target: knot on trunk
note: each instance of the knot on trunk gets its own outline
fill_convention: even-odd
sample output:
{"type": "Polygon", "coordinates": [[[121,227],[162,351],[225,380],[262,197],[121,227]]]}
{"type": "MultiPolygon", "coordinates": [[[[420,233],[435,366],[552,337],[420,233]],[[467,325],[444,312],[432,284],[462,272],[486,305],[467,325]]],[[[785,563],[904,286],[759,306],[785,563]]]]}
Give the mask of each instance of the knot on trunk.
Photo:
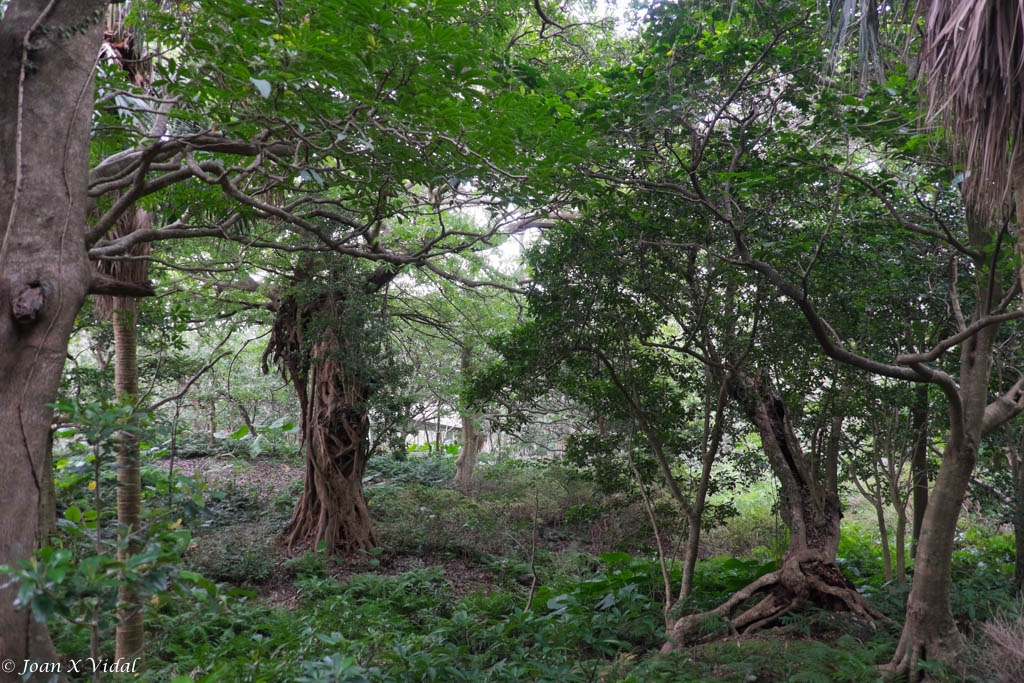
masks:
{"type": "Polygon", "coordinates": [[[40,283],[32,283],[20,291],[13,300],[11,314],[17,324],[26,325],[35,322],[45,302],[44,289],[40,283]]]}

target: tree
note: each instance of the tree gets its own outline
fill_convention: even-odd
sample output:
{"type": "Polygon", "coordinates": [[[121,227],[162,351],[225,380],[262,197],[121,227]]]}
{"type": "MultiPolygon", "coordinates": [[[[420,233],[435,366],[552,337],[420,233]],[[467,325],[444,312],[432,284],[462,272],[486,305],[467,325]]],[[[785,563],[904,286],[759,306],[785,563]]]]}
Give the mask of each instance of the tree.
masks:
{"type": "Polygon", "coordinates": [[[296,275],[294,288],[279,299],[274,328],[264,356],[264,369],[268,360],[276,361],[293,384],[300,402],[302,441],[306,450],[305,487],[285,532],[289,546],[318,547],[321,543],[328,552],[349,554],[372,549],[377,544],[361,485],[370,453],[370,407],[376,393],[395,386],[397,379],[387,374],[386,331],[376,314],[372,294],[390,278],[388,270],[375,270],[367,277],[358,277],[339,268],[307,261],[296,275]]]}
{"type": "MultiPolygon", "coordinates": [[[[0,563],[11,563],[30,554],[36,545],[36,515],[24,513],[38,509],[42,478],[50,475],[42,469],[52,412],[48,406],[56,396],[68,340],[79,307],[94,280],[84,244],[89,204],[87,189],[93,67],[102,37],[102,22],[106,1],[50,2],[15,0],[8,4],[0,22],[0,284],[4,313],[0,318],[0,344],[6,350],[0,365],[0,382],[9,389],[0,405],[0,429],[13,436],[0,445],[0,469],[6,489],[0,507],[0,563]]],[[[35,623],[29,611],[15,612],[11,587],[0,592],[0,653],[4,658],[55,661],[55,654],[44,624],[35,623]]]]}
{"type": "MultiPolygon", "coordinates": [[[[581,105],[608,141],[604,163],[585,170],[588,176],[629,196],[641,230],[628,239],[703,252],[755,275],[760,283],[784,297],[805,321],[811,338],[825,355],[859,370],[903,381],[936,385],[945,399],[949,422],[944,455],[923,521],[905,629],[892,668],[909,674],[923,656],[950,662],[962,644],[949,610],[950,570],[956,518],[982,439],[1024,408],[1021,382],[999,388],[993,401],[990,390],[993,343],[1000,324],[1022,317],[1021,311],[1011,309],[1017,276],[1008,270],[1013,258],[1004,247],[1008,225],[976,210],[970,201],[965,215],[940,164],[914,153],[929,136],[910,134],[915,113],[903,73],[853,99],[822,88],[820,74],[809,68],[820,53],[815,17],[794,7],[770,13],[758,6],[697,9],[663,5],[654,9],[645,35],[648,42],[636,69],[609,70],[607,95],[581,105]],[[875,330],[864,340],[849,323],[853,314],[882,321],[870,298],[883,282],[920,301],[928,297],[927,279],[918,278],[907,245],[946,263],[947,311],[936,325],[939,342],[921,349],[919,334],[908,337],[892,325],[875,330]],[[849,268],[857,259],[868,259],[871,281],[849,268]],[[859,291],[832,277],[837,267],[857,280],[859,291]],[[944,357],[953,347],[961,350],[958,361],[944,357]]],[[[736,396],[776,454],[768,456],[789,474],[776,471],[791,503],[805,498],[817,504],[804,507],[803,529],[833,535],[821,522],[838,512],[825,489],[810,485],[809,470],[786,424],[785,402],[774,387],[779,378],[762,367],[745,373],[736,396]]],[[[830,544],[807,539],[819,567],[829,567],[830,544]]],[[[820,571],[798,560],[783,571],[802,573],[806,587],[820,571]]],[[[750,587],[751,591],[783,577],[774,576],[750,587]]]]}
{"type": "MultiPolygon", "coordinates": [[[[46,441],[69,334],[86,293],[142,296],[149,290],[98,275],[89,260],[119,256],[135,243],[184,238],[213,238],[286,251],[314,250],[399,266],[423,264],[440,254],[472,248],[505,225],[514,206],[544,195],[511,168],[522,146],[546,144],[552,159],[576,146],[541,98],[521,87],[504,31],[516,28],[517,3],[486,4],[469,14],[460,3],[368,5],[344,1],[332,12],[315,3],[266,6],[228,0],[188,6],[185,17],[144,2],[148,40],[171,47],[153,58],[160,92],[118,82],[99,107],[93,105],[94,66],[103,38],[104,2],[15,0],[4,5],[0,33],[0,298],[7,313],[0,324],[0,379],[9,390],[0,404],[0,428],[17,437],[0,444],[0,470],[7,488],[0,507],[0,563],[11,563],[32,553],[38,522],[22,523],[23,511],[38,509],[46,441]],[[476,200],[489,218],[479,230],[449,232],[443,220],[429,222],[430,231],[404,231],[412,215],[439,215],[476,200]],[[151,226],[117,238],[108,234],[128,209],[136,206],[160,210],[151,226]],[[168,118],[164,135],[124,125],[123,109],[168,118]]],[[[15,609],[10,587],[0,592],[0,628],[5,658],[54,660],[46,629],[15,609]]]]}
{"type": "MultiPolygon", "coordinates": [[[[135,404],[139,394],[139,381],[137,329],[138,306],[136,298],[129,296],[100,297],[97,307],[103,317],[111,317],[114,326],[115,382],[115,394],[118,401],[135,404]]],[[[140,530],[142,488],[138,438],[133,432],[126,430],[118,436],[117,473],[117,521],[124,531],[119,537],[122,542],[118,550],[119,559],[123,561],[140,548],[132,539],[140,530]]],[[[118,600],[120,605],[115,639],[116,656],[131,660],[142,650],[144,639],[142,607],[132,585],[125,581],[120,588],[118,600]]],[[[129,251],[128,260],[102,264],[102,272],[117,280],[144,286],[147,282],[149,244],[138,244],[129,251]]],[[[122,235],[146,228],[151,219],[149,213],[140,208],[124,213],[116,232],[122,235]]]]}
{"type": "MultiPolygon", "coordinates": [[[[633,251],[621,238],[628,232],[629,219],[611,220],[608,213],[595,220],[587,212],[552,230],[529,253],[529,266],[535,277],[527,294],[528,318],[497,343],[503,358],[477,379],[477,401],[501,395],[519,411],[550,391],[566,396],[589,415],[570,439],[567,454],[573,461],[592,470],[599,481],[611,486],[637,488],[649,506],[648,490],[655,490],[672,499],[684,524],[680,598],[691,592],[708,497],[729,484],[712,473],[717,457],[729,448],[722,443],[730,419],[724,410],[732,374],[725,366],[701,362],[708,357],[707,340],[721,319],[708,313],[720,302],[718,274],[712,267],[699,278],[693,276],[707,264],[691,262],[688,269],[669,254],[643,246],[633,251]]],[[[663,561],[670,541],[658,527],[652,513],[653,530],[663,561]]],[[[666,608],[674,601],[666,574],[666,608]]],[[[623,203],[613,196],[607,206],[622,207],[623,203]]]]}

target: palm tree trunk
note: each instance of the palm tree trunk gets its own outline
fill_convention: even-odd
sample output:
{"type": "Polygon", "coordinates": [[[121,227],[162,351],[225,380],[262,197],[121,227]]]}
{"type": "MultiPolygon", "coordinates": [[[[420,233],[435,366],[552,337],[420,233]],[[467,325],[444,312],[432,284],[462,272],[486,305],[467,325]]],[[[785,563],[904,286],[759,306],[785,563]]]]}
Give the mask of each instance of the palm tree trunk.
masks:
{"type": "MultiPolygon", "coordinates": [[[[128,531],[128,539],[121,538],[118,549],[118,560],[125,561],[140,548],[134,537],[139,532],[141,511],[141,472],[139,464],[139,445],[137,435],[125,429],[118,436],[117,473],[117,515],[119,527],[128,531]]],[[[130,401],[139,393],[138,379],[136,319],[138,305],[132,297],[116,297],[114,304],[113,317],[115,353],[115,391],[119,400],[130,401]]],[[[118,596],[118,621],[115,637],[115,657],[131,661],[142,651],[144,640],[142,605],[135,586],[124,580],[120,586],[118,596]]]]}

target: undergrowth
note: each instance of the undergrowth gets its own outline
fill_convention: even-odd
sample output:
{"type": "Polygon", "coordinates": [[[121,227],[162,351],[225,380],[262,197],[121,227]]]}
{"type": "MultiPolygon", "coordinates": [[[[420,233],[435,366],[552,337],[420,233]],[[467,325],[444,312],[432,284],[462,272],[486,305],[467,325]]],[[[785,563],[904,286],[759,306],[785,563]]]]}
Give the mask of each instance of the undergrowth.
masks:
{"type": "MultiPolygon", "coordinates": [[[[874,630],[853,617],[807,607],[787,614],[775,628],[740,637],[716,619],[706,625],[717,639],[667,655],[657,653],[666,636],[662,574],[646,536],[634,532],[617,543],[593,543],[593,524],[602,518],[579,511],[604,509],[623,516],[623,529],[643,526],[643,512],[613,502],[585,478],[561,468],[501,463],[485,465],[471,495],[450,488],[451,458],[412,456],[404,460],[381,460],[368,474],[367,493],[382,547],[355,565],[313,551],[287,558],[277,542],[297,490],[289,490],[268,503],[256,491],[228,484],[220,488],[183,477],[170,481],[149,469],[144,476],[148,504],[165,512],[168,501],[194,535],[178,571],[168,575],[183,588],[170,590],[147,607],[146,681],[193,681],[872,681],[895,647],[900,624],[879,622],[874,630]],[[453,560],[486,578],[470,591],[451,572],[453,560]],[[271,589],[292,597],[275,605],[266,601],[271,589]],[[618,543],[630,551],[599,552],[618,543]]],[[[954,560],[954,614],[973,644],[966,678],[931,672],[936,680],[1014,680],[1019,663],[1020,605],[1011,598],[1012,537],[966,530],[954,560]]],[[[774,536],[734,529],[707,546],[746,547],[746,554],[708,556],[697,565],[692,595],[676,603],[667,618],[711,609],[738,589],[779,565],[774,536]]],[[[845,528],[838,562],[874,606],[896,620],[901,619],[908,587],[885,581],[874,535],[860,525],[845,528]]],[[[89,500],[88,478],[65,466],[59,485],[61,511],[65,512],[89,500]]],[[[90,646],[82,630],[51,625],[55,641],[64,656],[78,657],[90,646]]],[[[771,522],[770,506],[750,499],[737,505],[757,521],[771,522]]],[[[678,589],[680,567],[669,566],[672,583],[678,589]]],[[[112,647],[111,624],[106,622],[103,641],[112,647]]]]}

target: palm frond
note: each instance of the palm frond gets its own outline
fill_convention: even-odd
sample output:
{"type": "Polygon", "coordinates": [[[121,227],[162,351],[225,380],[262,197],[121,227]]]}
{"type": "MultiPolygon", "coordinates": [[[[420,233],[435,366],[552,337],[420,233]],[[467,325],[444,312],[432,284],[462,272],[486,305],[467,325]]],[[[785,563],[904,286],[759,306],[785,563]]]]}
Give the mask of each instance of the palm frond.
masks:
{"type": "Polygon", "coordinates": [[[1024,118],[1024,0],[934,0],[928,8],[925,25],[926,45],[922,63],[929,103],[928,118],[944,120],[953,135],[954,151],[970,173],[965,187],[969,197],[995,208],[1007,196],[1010,189],[1010,168],[1015,156],[1024,154],[1021,144],[1024,118]]]}

